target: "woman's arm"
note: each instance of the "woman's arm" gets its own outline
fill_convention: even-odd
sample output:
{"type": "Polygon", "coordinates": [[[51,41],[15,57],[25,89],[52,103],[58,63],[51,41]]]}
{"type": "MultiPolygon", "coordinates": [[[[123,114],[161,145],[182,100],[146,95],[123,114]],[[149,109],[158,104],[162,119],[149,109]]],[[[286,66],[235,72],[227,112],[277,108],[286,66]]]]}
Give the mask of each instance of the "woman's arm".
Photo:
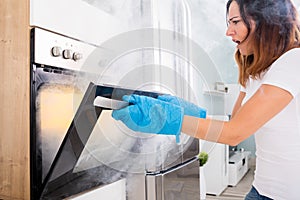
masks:
{"type": "Polygon", "coordinates": [[[283,108],[289,104],[293,97],[289,92],[281,88],[275,86],[269,85],[262,85],[258,90],[245,104],[235,111],[234,115],[230,121],[226,122],[209,119],[202,119],[188,116],[184,116],[182,127],[182,132],[197,138],[220,143],[228,144],[233,146],[236,145],[247,138],[254,133],[267,122],[273,117],[280,112],[283,108]]]}
{"type": "Polygon", "coordinates": [[[231,117],[233,117],[240,108],[242,104],[242,102],[245,96],[245,92],[240,92],[238,97],[235,103],[233,108],[231,117]]]}

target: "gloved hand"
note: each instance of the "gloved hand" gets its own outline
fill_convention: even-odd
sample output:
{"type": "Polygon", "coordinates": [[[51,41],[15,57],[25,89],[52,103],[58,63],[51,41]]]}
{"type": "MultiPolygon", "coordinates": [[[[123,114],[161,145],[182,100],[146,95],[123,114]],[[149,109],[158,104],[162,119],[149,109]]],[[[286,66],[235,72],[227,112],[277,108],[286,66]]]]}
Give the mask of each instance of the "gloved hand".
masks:
{"type": "Polygon", "coordinates": [[[170,95],[162,95],[157,98],[157,99],[170,103],[180,106],[184,108],[184,115],[194,116],[195,117],[202,118],[206,118],[206,109],[201,108],[196,105],[178,97],[170,95]]]}
{"type": "Polygon", "coordinates": [[[127,127],[135,131],[150,133],[162,134],[169,135],[176,135],[176,141],[178,144],[180,135],[183,116],[183,108],[177,105],[173,104],[153,98],[144,96],[134,95],[123,96],[123,100],[129,102],[131,105],[119,110],[114,110],[112,113],[112,117],[117,120],[121,120],[127,127]]]}

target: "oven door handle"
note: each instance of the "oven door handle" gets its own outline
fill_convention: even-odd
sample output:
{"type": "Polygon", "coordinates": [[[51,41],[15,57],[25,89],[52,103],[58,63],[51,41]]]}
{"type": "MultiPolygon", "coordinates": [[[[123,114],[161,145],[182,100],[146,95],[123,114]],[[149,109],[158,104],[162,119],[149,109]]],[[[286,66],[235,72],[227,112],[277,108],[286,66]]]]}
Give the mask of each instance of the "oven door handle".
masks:
{"type": "Polygon", "coordinates": [[[115,110],[121,109],[129,105],[129,103],[125,101],[119,100],[108,98],[101,96],[97,96],[94,101],[93,104],[94,106],[104,108],[115,110]]]}

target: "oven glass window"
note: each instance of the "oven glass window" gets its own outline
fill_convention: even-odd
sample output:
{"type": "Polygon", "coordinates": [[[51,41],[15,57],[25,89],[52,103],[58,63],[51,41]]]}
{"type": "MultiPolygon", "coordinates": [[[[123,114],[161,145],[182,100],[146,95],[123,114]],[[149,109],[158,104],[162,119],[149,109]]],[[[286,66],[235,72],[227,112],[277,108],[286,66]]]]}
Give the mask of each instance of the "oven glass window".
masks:
{"type": "Polygon", "coordinates": [[[51,83],[43,84],[39,89],[37,96],[37,113],[39,125],[40,137],[42,158],[42,173],[43,181],[47,174],[51,165],[66,134],[82,98],[82,94],[79,89],[72,85],[66,85],[51,83]]]}

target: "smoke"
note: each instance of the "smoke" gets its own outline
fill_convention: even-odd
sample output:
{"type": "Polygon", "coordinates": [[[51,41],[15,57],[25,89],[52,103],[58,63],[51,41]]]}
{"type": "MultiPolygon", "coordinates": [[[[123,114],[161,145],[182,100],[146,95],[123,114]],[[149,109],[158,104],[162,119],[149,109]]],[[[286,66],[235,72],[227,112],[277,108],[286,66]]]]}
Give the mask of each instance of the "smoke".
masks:
{"type": "MultiPolygon", "coordinates": [[[[207,83],[212,84],[220,78],[218,71],[208,55],[206,49],[213,51],[223,41],[212,42],[215,46],[208,48],[204,48],[196,43],[191,39],[207,40],[203,36],[204,28],[191,38],[186,35],[189,28],[202,26],[197,24],[203,15],[192,15],[194,26],[189,27],[190,21],[184,14],[183,9],[179,7],[180,3],[172,1],[165,1],[162,3],[158,3],[159,15],[152,17],[158,20],[154,22],[153,26],[160,25],[156,28],[140,29],[124,33],[112,38],[101,45],[101,47],[92,53],[81,70],[94,72],[98,78],[96,84],[109,84],[121,87],[141,90],[162,91],[179,96],[197,103],[203,102],[202,86],[207,83]]],[[[117,122],[111,118],[111,111],[105,111],[101,115],[76,165],[74,172],[89,170],[99,166],[108,167],[119,172],[118,174],[126,173],[133,174],[143,174],[147,171],[159,171],[167,168],[184,159],[182,154],[190,144],[189,136],[182,134],[181,145],[176,145],[174,136],[154,135],[133,132],[120,122],[117,122]]],[[[198,2],[191,1],[190,8],[203,11],[204,4],[198,5],[198,2]]],[[[99,181],[108,181],[105,176],[100,177],[99,181]]],[[[100,176],[96,172],[91,176],[100,176]]],[[[212,17],[207,21],[216,19],[212,17]]],[[[157,9],[152,11],[157,14],[157,9]]],[[[225,24],[224,14],[222,18],[225,24]]],[[[222,5],[219,1],[217,5],[222,5]]],[[[216,30],[220,30],[216,25],[216,30]]]]}
{"type": "Polygon", "coordinates": [[[121,1],[119,0],[86,0],[82,0],[91,5],[109,14],[114,15],[118,14],[119,11],[120,13],[120,9],[122,9],[126,0],[121,1]]]}
{"type": "Polygon", "coordinates": [[[162,166],[171,164],[180,157],[181,153],[176,144],[174,147],[174,136],[162,136],[137,133],[130,130],[123,124],[112,119],[111,115],[111,111],[103,111],[80,157],[74,170],[74,172],[85,170],[102,165],[105,165],[122,172],[137,173],[143,173],[148,170],[156,170],[157,168],[161,169],[162,166]],[[176,151],[172,156],[170,153],[175,147],[176,151]],[[165,159],[169,156],[169,160],[165,159]]]}

